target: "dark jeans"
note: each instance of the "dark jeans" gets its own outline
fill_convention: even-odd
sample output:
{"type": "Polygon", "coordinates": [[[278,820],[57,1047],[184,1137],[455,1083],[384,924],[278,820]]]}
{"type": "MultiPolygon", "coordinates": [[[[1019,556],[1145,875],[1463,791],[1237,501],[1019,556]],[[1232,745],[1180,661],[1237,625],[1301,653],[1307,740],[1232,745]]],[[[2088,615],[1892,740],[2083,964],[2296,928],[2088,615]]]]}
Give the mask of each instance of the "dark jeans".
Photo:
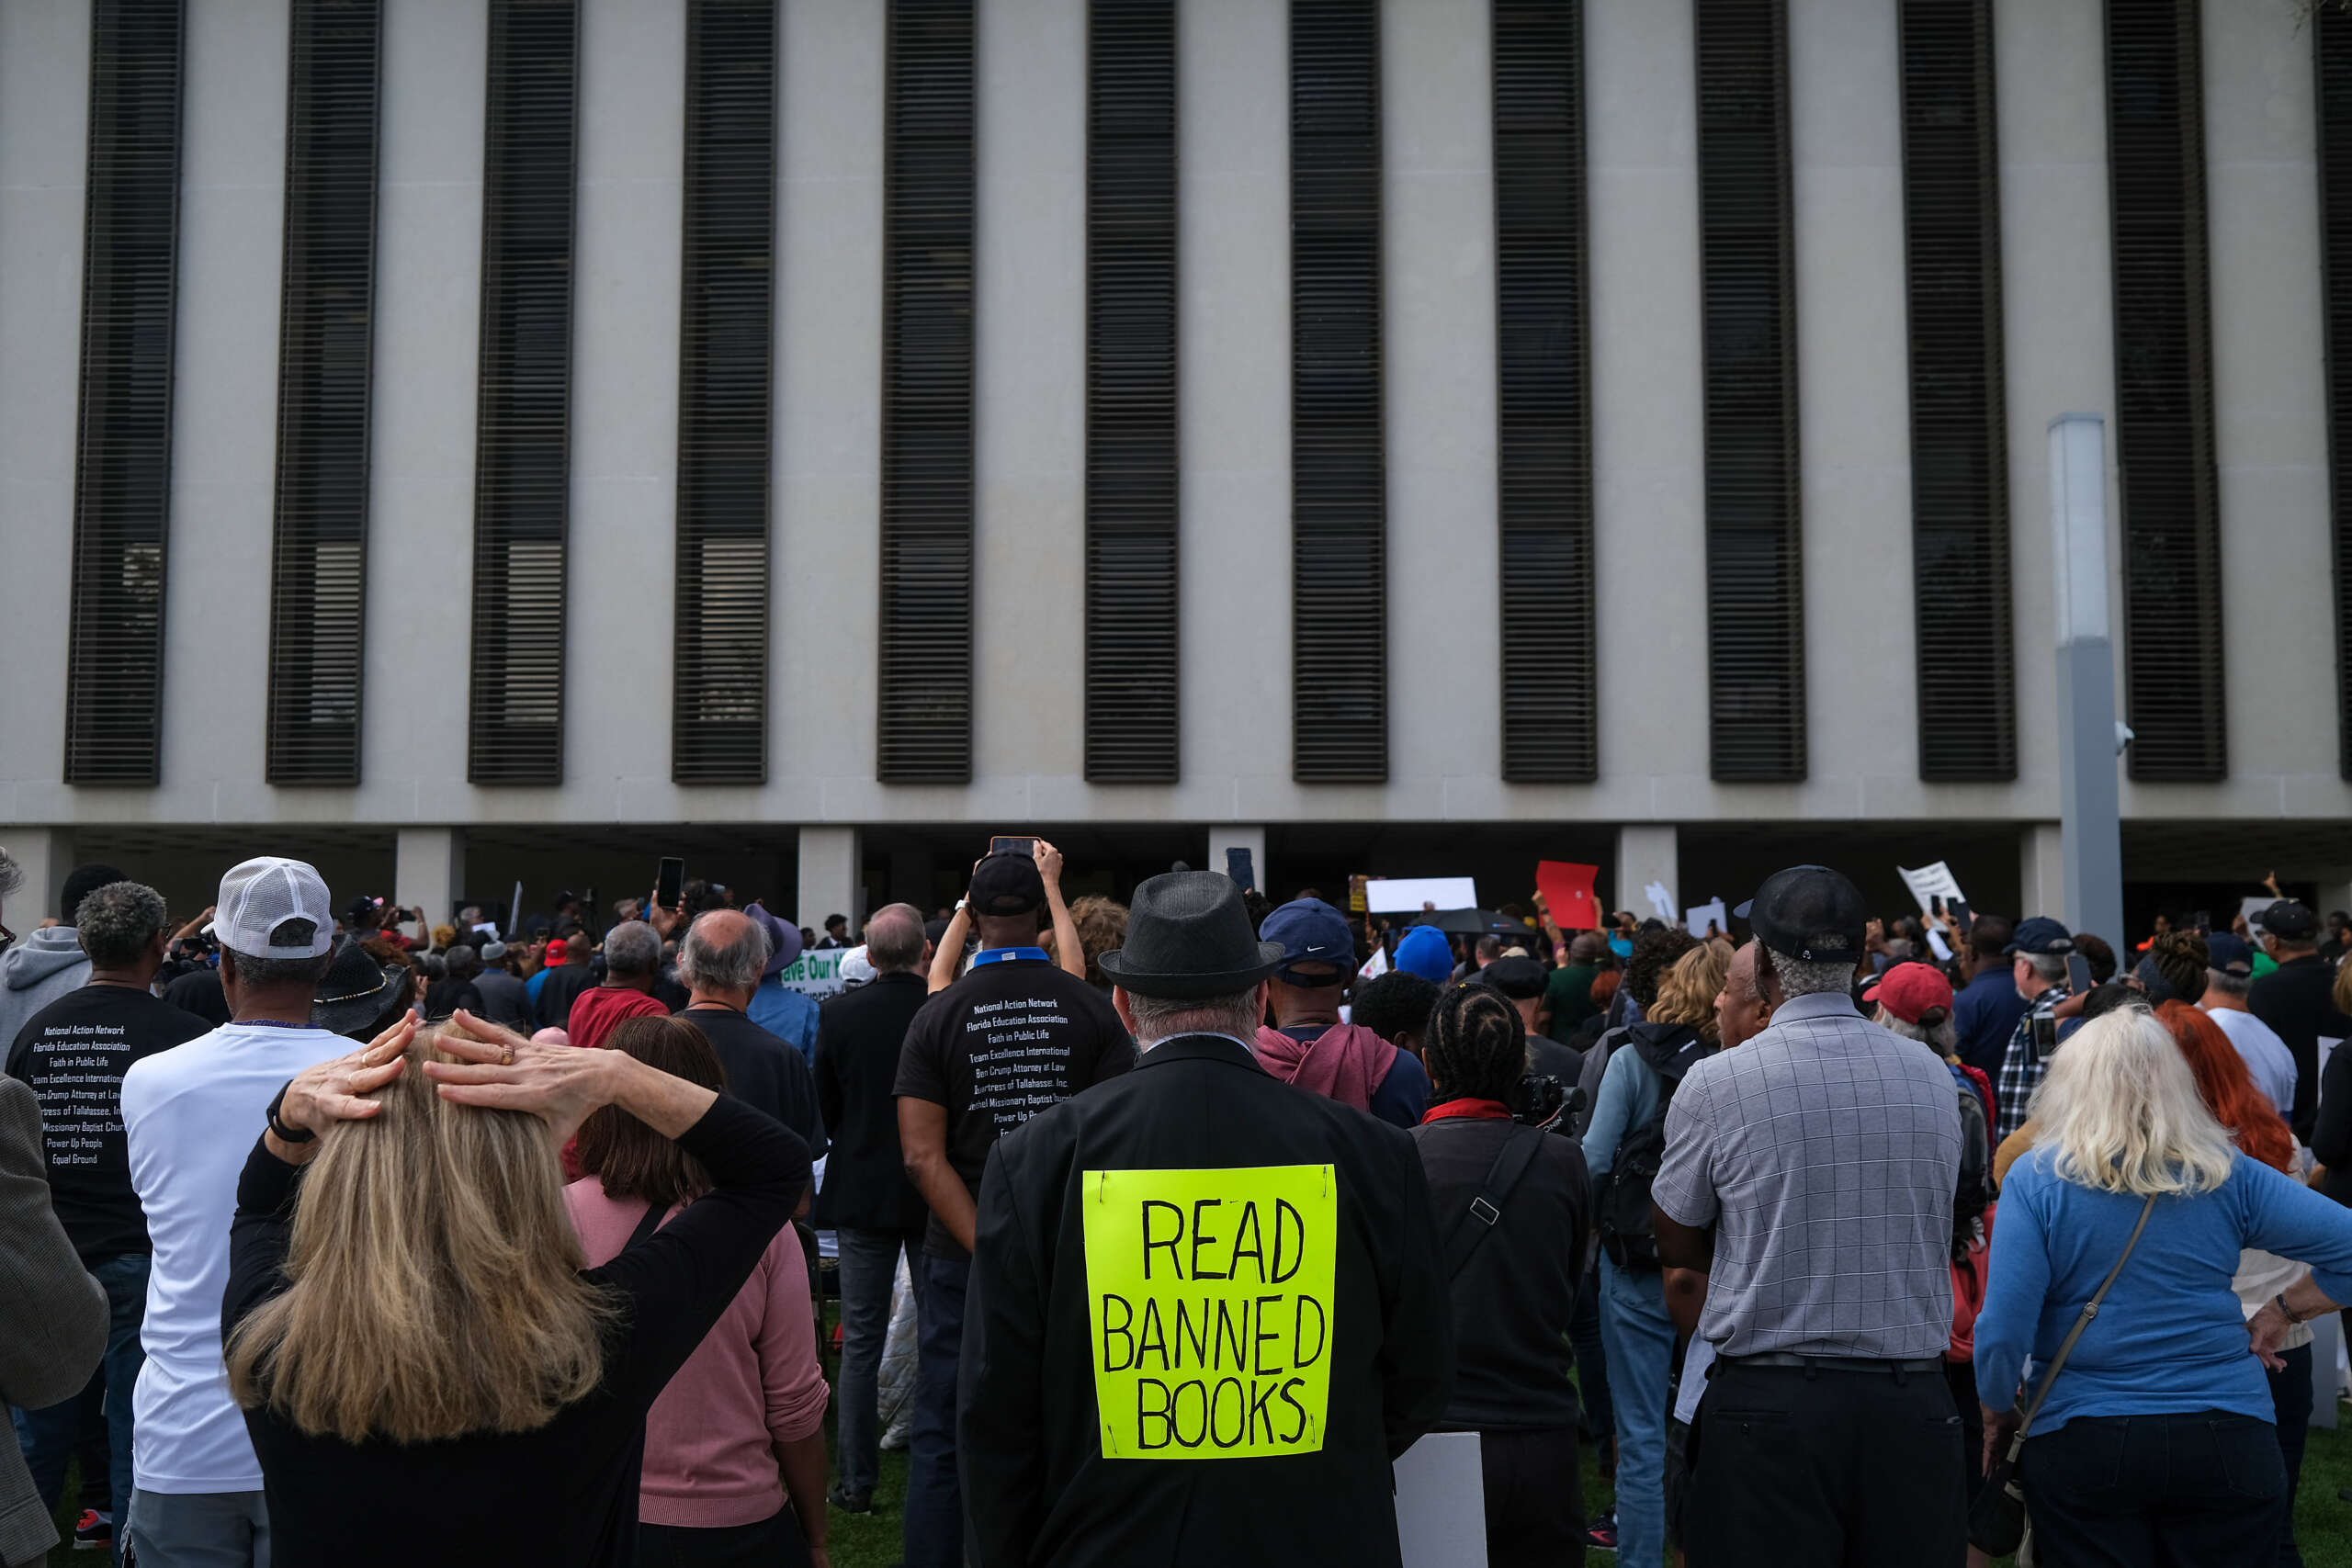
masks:
{"type": "Polygon", "coordinates": [[[1600,1329],[1600,1289],[1596,1259],[1578,1290],[1569,1328],[1581,1406],[1580,1433],[1604,1452],[1614,1427],[1614,1416],[1600,1329]]]}
{"type": "Polygon", "coordinates": [[[2019,1459],[2024,1492],[2041,1561],[2071,1568],[2216,1568],[2267,1562],[2290,1501],[2287,1477],[2272,1424],[2258,1418],[2212,1410],[2190,1414],[2075,1417],[2055,1431],[2030,1438],[2019,1459]]]}
{"type": "Polygon", "coordinates": [[[1481,1456],[1488,1568],[1575,1568],[1584,1562],[1584,1521],[1575,1427],[1530,1430],[1488,1430],[1481,1433],[1481,1456]]]}
{"type": "MultiPolygon", "coordinates": [[[[140,1335],[145,1303],[150,1258],[145,1255],[124,1255],[92,1265],[89,1272],[105,1287],[110,1308],[110,1325],[105,1355],[91,1382],[104,1391],[108,1462],[107,1482],[87,1487],[87,1495],[95,1498],[102,1489],[110,1493],[116,1521],[116,1560],[119,1562],[123,1516],[132,1487],[131,1458],[134,1390],[143,1359],[140,1335]]],[[[60,1496],[68,1462],[76,1449],[82,1430],[85,1393],[42,1409],[24,1412],[20,1426],[28,1466],[44,1504],[53,1510],[60,1496]]]]}
{"type": "Polygon", "coordinates": [[[1850,1568],[1960,1568],[1964,1561],[1966,1505],[1960,1422],[1941,1371],[1855,1371],[1768,1367],[1718,1359],[1698,1416],[1699,1453],[1690,1477],[1685,1521],[1690,1568],[1817,1568],[1827,1563],[1850,1568]]]}
{"type": "Polygon", "coordinates": [[[902,1231],[843,1227],[838,1230],[842,1336],[841,1365],[837,1393],[839,1478],[843,1494],[870,1495],[878,1473],[877,1372],[888,1332],[898,1258],[904,1249],[919,1303],[924,1276],[922,1227],[902,1231]]]}
{"type": "Polygon", "coordinates": [[[810,1558],[797,1517],[788,1505],[766,1520],[741,1527],[698,1528],[645,1525],[639,1526],[638,1562],[640,1568],[807,1568],[810,1558]]]}
{"type": "Polygon", "coordinates": [[[919,1374],[903,1520],[905,1568],[960,1568],[967,1557],[956,1448],[956,1404],[964,1313],[970,1266],[969,1258],[951,1259],[925,1255],[919,1259],[924,1283],[919,1297],[919,1374]]]}
{"type": "Polygon", "coordinates": [[[2308,1344],[2280,1353],[2286,1367],[2267,1373],[2276,1422],[2275,1432],[2288,1483],[2288,1504],[2282,1522],[2277,1562],[2280,1568],[2301,1568],[2302,1561],[2294,1533],[2294,1509],[2314,1397],[2312,1375],[2313,1348],[2308,1344]]]}

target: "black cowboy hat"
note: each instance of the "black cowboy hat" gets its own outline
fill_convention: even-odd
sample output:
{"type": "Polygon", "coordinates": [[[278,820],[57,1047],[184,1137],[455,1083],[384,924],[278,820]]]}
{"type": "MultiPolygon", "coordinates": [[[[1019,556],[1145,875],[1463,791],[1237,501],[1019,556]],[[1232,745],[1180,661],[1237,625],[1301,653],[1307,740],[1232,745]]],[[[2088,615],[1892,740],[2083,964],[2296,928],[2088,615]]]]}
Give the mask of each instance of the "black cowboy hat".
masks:
{"type": "Polygon", "coordinates": [[[1100,954],[1100,967],[1119,987],[1136,995],[1173,999],[1210,998],[1244,992],[1276,971],[1286,954],[1283,943],[1256,939],[1239,886],[1223,873],[1173,872],[1149,878],[1137,886],[1130,908],[1125,947],[1100,954]]]}
{"type": "Polygon", "coordinates": [[[399,964],[381,965],[356,941],[347,936],[336,939],[328,970],[315,988],[311,1026],[352,1038],[367,1041],[381,1031],[401,1000],[412,972],[399,964]]]}

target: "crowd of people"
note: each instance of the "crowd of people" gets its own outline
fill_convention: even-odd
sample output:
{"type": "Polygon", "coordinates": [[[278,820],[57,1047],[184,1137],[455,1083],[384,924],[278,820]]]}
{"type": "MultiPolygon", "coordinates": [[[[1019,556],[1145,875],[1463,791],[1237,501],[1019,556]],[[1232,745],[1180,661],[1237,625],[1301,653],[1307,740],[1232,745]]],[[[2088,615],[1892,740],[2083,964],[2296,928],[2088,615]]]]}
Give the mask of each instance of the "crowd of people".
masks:
{"type": "MultiPolygon", "coordinates": [[[[0,1460],[0,1564],[40,1559],[71,1472],[79,1472],[76,1542],[152,1568],[456,1562],[827,1565],[831,1517],[882,1510],[880,1369],[898,1293],[911,1295],[916,1372],[901,1524],[906,1567],[1400,1562],[1394,1467],[1429,1433],[1476,1434],[1488,1562],[1950,1564],[2005,1551],[2019,1502],[2043,1564],[2299,1564],[2292,1509],[2314,1393],[2312,1320],[2352,1302],[2351,920],[2280,897],[2228,932],[2165,922],[2139,942],[1957,908],[1881,921],[1839,872],[1792,866],[1706,934],[1621,912],[1597,931],[1562,930],[1541,897],[1471,921],[1358,918],[1312,887],[1280,904],[1221,874],[1174,869],[1115,900],[1064,897],[1061,852],[1035,839],[983,856],[951,909],[897,905],[809,929],[708,882],[599,913],[566,893],[537,915],[334,899],[314,867],[267,855],[235,865],[192,919],[117,866],[78,866],[40,923],[0,952],[0,1384],[20,1441],[0,1460]],[[788,970],[812,950],[839,951],[842,990],[820,1001],[788,970]],[[828,1383],[820,1256],[837,1258],[839,1369],[828,1383]],[[1579,1466],[1596,1450],[1614,1506],[1588,1512],[1579,1466]]],[[[0,910],[21,890],[0,852],[0,910]]]]}

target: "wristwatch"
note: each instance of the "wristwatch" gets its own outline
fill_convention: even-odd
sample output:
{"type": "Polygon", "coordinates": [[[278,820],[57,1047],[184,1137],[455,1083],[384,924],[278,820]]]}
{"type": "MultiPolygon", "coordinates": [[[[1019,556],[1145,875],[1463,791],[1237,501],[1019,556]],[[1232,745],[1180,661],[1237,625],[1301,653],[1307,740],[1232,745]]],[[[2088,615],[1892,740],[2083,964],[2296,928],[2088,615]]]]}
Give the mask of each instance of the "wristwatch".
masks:
{"type": "Polygon", "coordinates": [[[290,1077],[279,1089],[267,1105],[266,1115],[269,1130],[283,1142],[291,1145],[306,1144],[314,1141],[316,1134],[311,1130],[294,1128],[283,1122],[279,1114],[285,1096],[291,1085],[290,1077]]]}
{"type": "Polygon", "coordinates": [[[2285,1301],[2283,1292],[2274,1295],[2273,1302],[2286,1320],[2291,1325],[2299,1325],[2303,1322],[2288,1304],[2285,1301]]]}

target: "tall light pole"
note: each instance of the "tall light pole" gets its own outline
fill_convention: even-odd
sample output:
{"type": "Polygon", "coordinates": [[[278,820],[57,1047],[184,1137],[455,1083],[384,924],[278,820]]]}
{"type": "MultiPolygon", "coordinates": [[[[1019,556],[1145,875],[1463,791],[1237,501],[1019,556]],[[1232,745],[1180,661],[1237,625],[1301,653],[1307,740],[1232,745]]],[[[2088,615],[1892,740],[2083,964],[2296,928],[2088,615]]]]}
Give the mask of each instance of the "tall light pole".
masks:
{"type": "Polygon", "coordinates": [[[2094,414],[2062,414],[2048,426],[2059,694],[2062,852],[2065,919],[2071,931],[2100,933],[2120,943],[2123,941],[2118,757],[2126,734],[2116,722],[2109,603],[2103,419],[2094,414]]]}

